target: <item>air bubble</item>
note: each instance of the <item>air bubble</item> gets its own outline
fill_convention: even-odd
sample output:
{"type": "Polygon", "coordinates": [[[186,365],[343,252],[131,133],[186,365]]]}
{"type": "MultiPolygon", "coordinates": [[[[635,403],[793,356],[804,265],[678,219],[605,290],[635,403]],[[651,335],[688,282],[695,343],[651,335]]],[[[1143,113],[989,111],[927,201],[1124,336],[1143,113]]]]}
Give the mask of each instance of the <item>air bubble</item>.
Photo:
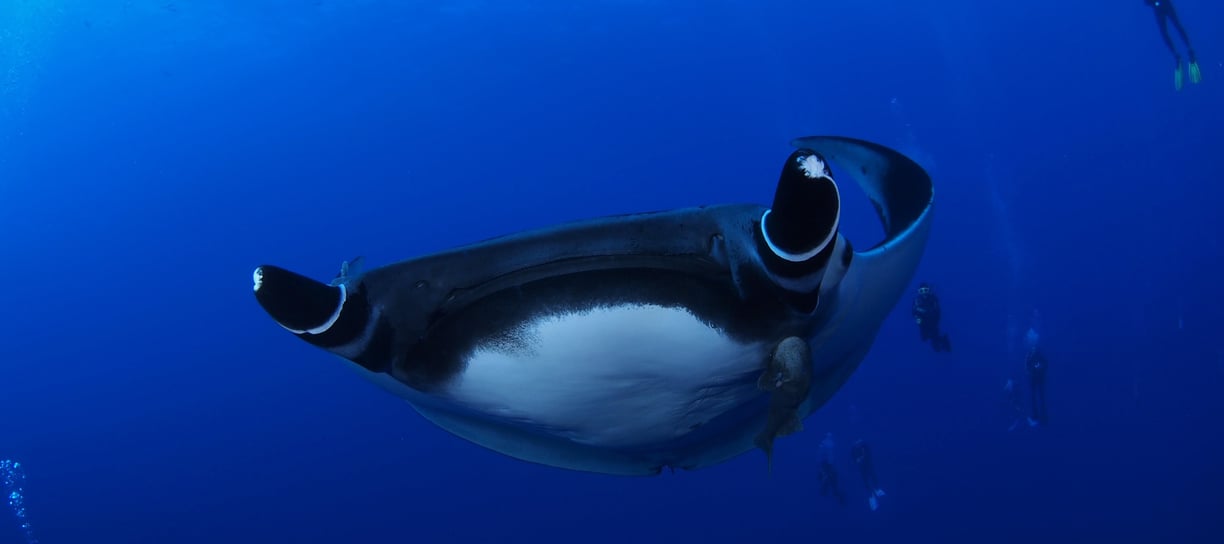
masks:
{"type": "Polygon", "coordinates": [[[0,481],[3,485],[3,489],[8,493],[8,503],[17,519],[19,526],[27,544],[37,544],[38,540],[34,536],[32,527],[27,517],[27,512],[24,506],[24,495],[23,484],[26,477],[21,463],[10,460],[0,460],[0,481]]]}

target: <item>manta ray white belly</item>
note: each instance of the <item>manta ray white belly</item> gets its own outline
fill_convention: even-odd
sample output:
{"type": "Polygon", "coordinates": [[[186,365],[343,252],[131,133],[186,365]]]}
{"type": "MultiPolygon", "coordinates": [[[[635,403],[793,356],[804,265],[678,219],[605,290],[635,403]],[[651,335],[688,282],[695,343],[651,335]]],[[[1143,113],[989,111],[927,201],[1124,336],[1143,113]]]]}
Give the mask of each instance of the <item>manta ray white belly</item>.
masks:
{"type": "Polygon", "coordinates": [[[466,368],[442,395],[472,411],[523,424],[587,446],[627,449],[663,447],[760,394],[755,385],[770,348],[763,343],[739,343],[706,324],[682,308],[668,308],[652,305],[631,305],[547,316],[524,324],[518,336],[525,341],[513,347],[490,345],[479,347],[469,357],[466,368]]]}

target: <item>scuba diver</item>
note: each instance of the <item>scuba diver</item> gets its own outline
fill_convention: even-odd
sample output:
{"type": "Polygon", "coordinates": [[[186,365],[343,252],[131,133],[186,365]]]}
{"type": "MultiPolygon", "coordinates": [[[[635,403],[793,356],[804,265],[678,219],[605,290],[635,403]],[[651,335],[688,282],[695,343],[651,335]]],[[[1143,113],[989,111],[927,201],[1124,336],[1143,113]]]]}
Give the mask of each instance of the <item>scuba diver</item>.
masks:
{"type": "Polygon", "coordinates": [[[846,506],[845,496],[839,485],[837,471],[833,464],[834,456],[834,445],[831,431],[822,440],[818,450],[820,491],[823,496],[833,496],[842,507],[846,506]]]}
{"type": "Polygon", "coordinates": [[[856,465],[859,469],[868,493],[869,506],[873,511],[878,509],[878,502],[877,497],[882,497],[886,495],[883,490],[879,488],[870,449],[865,440],[859,439],[854,444],[851,451],[852,457],[856,465]]]}
{"type": "Polygon", "coordinates": [[[952,351],[948,334],[940,332],[939,327],[941,312],[938,298],[934,293],[928,283],[924,282],[918,287],[918,294],[913,301],[912,314],[919,329],[920,337],[923,342],[930,340],[933,348],[936,352],[945,351],[952,351]]]}
{"type": "Polygon", "coordinates": [[[1181,57],[1168,33],[1168,24],[1171,22],[1177,30],[1188,51],[1188,69],[1191,83],[1201,83],[1201,72],[1197,62],[1196,57],[1186,32],[1181,23],[1171,0],[1144,0],[1147,5],[1153,8],[1161,35],[1166,45],[1175,57],[1174,85],[1176,90],[1181,90],[1183,83],[1183,75],[1181,61],[1181,57]]]}
{"type": "Polygon", "coordinates": [[[1048,360],[1034,344],[1031,348],[1026,360],[1026,367],[1030,381],[1031,409],[1032,414],[1028,421],[1030,426],[1047,423],[1045,380],[1048,366],[1048,360]]]}
{"type": "Polygon", "coordinates": [[[1008,429],[1009,432],[1014,430],[1018,427],[1021,420],[1025,419],[1023,404],[1017,387],[1014,380],[1010,378],[1006,382],[1004,388],[1005,400],[1009,417],[1013,417],[1013,422],[1008,429]]]}

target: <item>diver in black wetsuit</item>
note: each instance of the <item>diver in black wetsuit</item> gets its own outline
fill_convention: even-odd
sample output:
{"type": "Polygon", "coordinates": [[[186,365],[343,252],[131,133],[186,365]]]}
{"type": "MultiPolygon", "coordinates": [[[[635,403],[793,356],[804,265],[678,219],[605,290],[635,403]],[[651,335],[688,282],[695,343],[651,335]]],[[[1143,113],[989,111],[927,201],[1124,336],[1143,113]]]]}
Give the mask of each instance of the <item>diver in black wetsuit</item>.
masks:
{"type": "Polygon", "coordinates": [[[1030,426],[1048,423],[1046,408],[1046,394],[1045,387],[1048,362],[1044,354],[1034,345],[1026,358],[1026,367],[1030,382],[1031,404],[1031,416],[1028,421],[1030,426]]]}
{"type": "Polygon", "coordinates": [[[882,497],[886,494],[879,487],[875,471],[870,448],[864,440],[860,439],[854,443],[851,453],[853,459],[860,472],[868,493],[868,499],[870,508],[874,511],[878,508],[878,502],[877,497],[882,497]]]}
{"type": "Polygon", "coordinates": [[[927,283],[923,282],[919,285],[918,294],[913,301],[912,314],[919,329],[920,337],[923,342],[930,340],[933,348],[936,352],[951,351],[950,339],[946,333],[941,333],[939,327],[941,316],[941,310],[938,298],[927,283]]]}
{"type": "Polygon", "coordinates": [[[1147,5],[1153,8],[1159,29],[1164,42],[1174,56],[1176,61],[1174,76],[1175,88],[1179,91],[1182,87],[1183,79],[1181,61],[1181,56],[1174,44],[1168,32],[1168,24],[1171,22],[1178,32],[1187,49],[1189,62],[1188,66],[1191,83],[1197,83],[1201,82],[1201,72],[1197,63],[1196,57],[1187,34],[1181,23],[1171,0],[1144,0],[1147,5]]]}

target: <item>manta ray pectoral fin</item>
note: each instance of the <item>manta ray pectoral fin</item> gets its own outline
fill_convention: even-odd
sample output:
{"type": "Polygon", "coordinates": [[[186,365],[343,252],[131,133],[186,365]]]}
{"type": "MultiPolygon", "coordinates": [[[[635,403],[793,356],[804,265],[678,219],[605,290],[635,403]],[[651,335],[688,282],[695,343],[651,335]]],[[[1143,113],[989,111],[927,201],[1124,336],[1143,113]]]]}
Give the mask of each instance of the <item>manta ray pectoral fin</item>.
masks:
{"type": "Polygon", "coordinates": [[[933,203],[933,187],[930,177],[922,167],[911,159],[894,150],[872,142],[850,138],[831,136],[813,136],[792,140],[792,146],[818,151],[835,165],[840,166],[855,179],[874,206],[884,226],[886,237],[876,248],[890,245],[924,222],[933,203]]]}
{"type": "Polygon", "coordinates": [[[921,166],[901,153],[873,142],[837,136],[814,136],[793,140],[793,146],[818,152],[833,164],[836,174],[849,176],[858,184],[873,205],[885,231],[883,240],[863,251],[855,251],[847,257],[840,282],[829,282],[830,298],[836,298],[827,322],[837,325],[818,331],[820,340],[811,344],[821,346],[812,357],[821,364],[822,371],[811,392],[805,414],[825,403],[846,381],[870,350],[883,322],[896,307],[918,268],[931,230],[934,202],[934,191],[931,178],[921,166]]]}
{"type": "Polygon", "coordinates": [[[918,267],[930,232],[934,202],[934,192],[931,178],[921,166],[901,153],[873,142],[837,136],[813,136],[793,140],[792,146],[818,151],[855,180],[872,203],[884,228],[885,238],[866,251],[856,253],[845,283],[856,294],[853,301],[844,301],[841,306],[853,308],[843,320],[843,326],[875,331],[900,298],[918,267]]]}
{"type": "Polygon", "coordinates": [[[811,387],[812,374],[810,349],[806,341],[797,337],[788,337],[779,343],[758,382],[758,386],[771,394],[768,412],[764,429],[754,438],[754,444],[765,452],[771,472],[773,444],[776,438],[797,432],[803,428],[797,412],[806,400],[811,387]]]}

